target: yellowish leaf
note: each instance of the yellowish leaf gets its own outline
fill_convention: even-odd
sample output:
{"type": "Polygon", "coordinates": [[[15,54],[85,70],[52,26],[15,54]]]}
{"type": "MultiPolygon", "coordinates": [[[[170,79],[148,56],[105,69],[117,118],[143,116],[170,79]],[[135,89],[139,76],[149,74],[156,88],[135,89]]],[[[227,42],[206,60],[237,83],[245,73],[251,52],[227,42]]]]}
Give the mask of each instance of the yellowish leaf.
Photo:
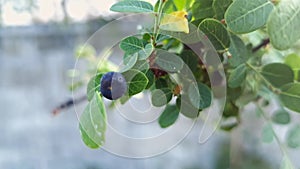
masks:
{"type": "Polygon", "coordinates": [[[160,25],[160,29],[169,31],[182,32],[189,33],[189,27],[187,18],[186,18],[188,14],[184,11],[178,11],[168,14],[164,15],[161,21],[160,25]]]}

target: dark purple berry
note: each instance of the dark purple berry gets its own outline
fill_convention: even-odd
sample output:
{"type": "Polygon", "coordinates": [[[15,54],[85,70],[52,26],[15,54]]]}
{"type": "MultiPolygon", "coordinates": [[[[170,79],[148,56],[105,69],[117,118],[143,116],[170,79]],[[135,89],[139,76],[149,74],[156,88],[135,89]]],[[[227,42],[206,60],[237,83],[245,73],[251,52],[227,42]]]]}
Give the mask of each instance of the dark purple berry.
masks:
{"type": "Polygon", "coordinates": [[[124,77],[121,73],[115,72],[109,72],[105,74],[104,74],[101,79],[101,84],[100,91],[104,97],[111,100],[115,100],[123,96],[127,90],[127,85],[126,81],[124,77]]]}

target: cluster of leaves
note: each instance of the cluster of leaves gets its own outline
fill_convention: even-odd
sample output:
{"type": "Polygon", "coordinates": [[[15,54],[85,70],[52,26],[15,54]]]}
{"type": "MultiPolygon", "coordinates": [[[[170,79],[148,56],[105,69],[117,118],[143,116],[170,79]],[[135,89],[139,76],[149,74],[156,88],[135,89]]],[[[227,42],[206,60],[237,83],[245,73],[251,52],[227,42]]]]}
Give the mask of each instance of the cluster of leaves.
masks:
{"type": "MultiPolygon", "coordinates": [[[[223,116],[225,121],[230,118],[236,118],[235,123],[225,124],[221,127],[227,131],[239,124],[240,110],[251,102],[263,101],[268,102],[275,100],[279,102],[280,109],[273,113],[272,119],[274,123],[286,124],[290,123],[290,115],[286,108],[296,112],[300,112],[300,74],[300,57],[293,48],[300,37],[300,0],[283,0],[275,4],[268,0],[159,0],[155,6],[145,1],[137,0],[123,0],[110,7],[112,11],[130,13],[153,13],[156,18],[153,28],[145,28],[136,36],[131,36],[121,40],[120,47],[124,52],[123,62],[124,66],[119,70],[124,76],[128,84],[128,93],[118,101],[123,104],[134,95],[149,89],[153,106],[161,107],[166,106],[159,119],[159,124],[163,129],[175,123],[180,113],[190,118],[196,118],[202,110],[211,105],[212,97],[209,79],[205,67],[192,50],[173,37],[160,34],[160,30],[189,33],[189,23],[194,24],[204,33],[218,52],[223,63],[228,80],[227,99],[223,116]],[[184,64],[190,69],[197,83],[184,82],[184,77],[180,77],[180,71],[184,71],[184,64]],[[278,62],[272,57],[272,52],[282,57],[278,62]],[[252,47],[261,41],[268,42],[256,48],[252,47]],[[264,48],[269,41],[270,38],[271,46],[264,48]],[[172,98],[176,100],[176,103],[172,102],[172,98]],[[164,17],[163,13],[170,14],[164,17]]],[[[87,95],[90,102],[80,119],[80,128],[84,142],[91,148],[97,148],[103,144],[105,132],[105,122],[106,114],[99,90],[100,80],[104,72],[100,71],[89,81],[87,95]]],[[[299,130],[294,128],[290,131],[288,144],[294,147],[299,147],[299,130]]]]}

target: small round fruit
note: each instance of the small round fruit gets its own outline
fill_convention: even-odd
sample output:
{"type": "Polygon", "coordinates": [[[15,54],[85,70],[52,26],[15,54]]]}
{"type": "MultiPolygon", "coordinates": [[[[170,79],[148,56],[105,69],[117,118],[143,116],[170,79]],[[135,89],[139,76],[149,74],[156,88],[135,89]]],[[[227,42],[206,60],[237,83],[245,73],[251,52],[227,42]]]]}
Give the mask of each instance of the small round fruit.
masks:
{"type": "Polygon", "coordinates": [[[104,97],[111,100],[115,100],[123,96],[127,90],[127,85],[126,81],[124,77],[121,73],[115,72],[108,72],[102,76],[100,83],[101,84],[100,91],[104,97]]]}

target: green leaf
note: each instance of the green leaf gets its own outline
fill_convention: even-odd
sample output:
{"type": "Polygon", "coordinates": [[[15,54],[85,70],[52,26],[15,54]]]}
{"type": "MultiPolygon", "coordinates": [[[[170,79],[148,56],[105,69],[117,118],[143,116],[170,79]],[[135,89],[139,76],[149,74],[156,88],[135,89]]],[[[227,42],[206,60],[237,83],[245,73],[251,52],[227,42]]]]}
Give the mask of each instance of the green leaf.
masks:
{"type": "Polygon", "coordinates": [[[300,76],[299,72],[300,70],[300,56],[299,56],[296,54],[291,54],[287,56],[286,56],[285,60],[285,64],[289,65],[293,70],[295,75],[295,78],[293,79],[298,80],[300,76]]]}
{"type": "Polygon", "coordinates": [[[262,141],[266,143],[271,143],[274,139],[274,134],[273,129],[271,125],[272,124],[267,124],[269,125],[264,126],[262,132],[262,141]]]}
{"type": "Polygon", "coordinates": [[[172,38],[168,35],[160,34],[158,34],[156,41],[157,43],[162,42],[166,40],[167,40],[172,38]]]}
{"type": "Polygon", "coordinates": [[[133,65],[132,69],[140,70],[138,71],[146,72],[150,67],[149,63],[147,62],[149,61],[143,60],[138,60],[134,66],[133,65]]]}
{"type": "Polygon", "coordinates": [[[128,87],[128,92],[129,96],[132,96],[141,92],[145,89],[148,83],[148,80],[145,74],[140,71],[132,69],[123,73],[122,73],[126,80],[128,87]]]}
{"type": "Polygon", "coordinates": [[[212,6],[215,13],[216,18],[219,20],[220,20],[224,19],[224,15],[227,9],[232,2],[232,0],[213,0],[213,2],[212,6]]]}
{"type": "MultiPolygon", "coordinates": [[[[168,0],[166,1],[165,2],[163,10],[163,13],[167,13],[167,14],[172,12],[177,11],[176,7],[173,1],[169,0],[171,1],[168,0]]],[[[155,5],[155,11],[158,12],[159,1],[157,1],[157,3],[155,5]]]]}
{"type": "Polygon", "coordinates": [[[270,14],[273,9],[273,4],[268,0],[235,0],[229,7],[226,12],[225,14],[225,18],[228,28],[232,31],[236,33],[248,33],[256,30],[264,26],[265,25],[270,14]]]}
{"type": "Polygon", "coordinates": [[[145,73],[146,76],[148,80],[148,85],[147,83],[146,89],[148,89],[154,84],[155,76],[151,70],[147,70],[145,73]]]}
{"type": "Polygon", "coordinates": [[[290,121],[290,116],[288,112],[282,109],[283,110],[279,110],[274,113],[272,117],[273,122],[280,124],[288,124],[290,121]]]}
{"type": "Polygon", "coordinates": [[[293,127],[288,131],[287,138],[287,143],[290,148],[299,148],[300,146],[300,125],[297,125],[293,127]]]}
{"type": "Polygon", "coordinates": [[[249,58],[249,52],[243,41],[237,36],[233,34],[231,34],[230,39],[231,42],[230,43],[229,51],[232,57],[233,58],[229,58],[229,62],[231,66],[235,67],[239,66],[239,65],[247,62],[249,58]]]}
{"type": "Polygon", "coordinates": [[[106,114],[105,107],[98,91],[96,93],[91,101],[86,107],[83,113],[80,117],[80,122],[79,126],[81,134],[82,139],[87,146],[91,148],[98,148],[102,145],[103,145],[105,140],[106,122],[106,114]]]}
{"type": "Polygon", "coordinates": [[[246,78],[247,72],[247,68],[245,64],[243,64],[237,67],[237,68],[233,70],[229,77],[228,82],[228,86],[231,88],[236,88],[240,86],[244,81],[246,78]]]}
{"type": "Polygon", "coordinates": [[[175,123],[178,118],[179,114],[179,109],[177,109],[176,105],[167,105],[165,109],[159,118],[159,124],[161,128],[166,128],[175,123]]]}
{"type": "Polygon", "coordinates": [[[163,70],[167,72],[174,73],[180,71],[183,67],[184,63],[180,57],[174,54],[164,50],[157,50],[157,54],[156,56],[155,63],[163,70]]]}
{"type": "Polygon", "coordinates": [[[213,19],[205,19],[200,23],[199,28],[209,39],[210,41],[216,49],[217,50],[223,50],[230,47],[230,40],[229,35],[225,27],[222,23],[217,20],[213,19]]]}
{"type": "Polygon", "coordinates": [[[184,50],[180,55],[181,58],[189,68],[192,71],[190,72],[196,73],[196,72],[198,69],[199,60],[200,60],[199,58],[193,51],[189,50],[184,50]]]}
{"type": "Polygon", "coordinates": [[[133,54],[139,52],[139,51],[144,49],[145,42],[142,40],[136,37],[132,36],[130,37],[128,37],[124,39],[120,42],[120,48],[128,54],[133,54]]]}
{"type": "Polygon", "coordinates": [[[214,15],[214,10],[212,6],[213,4],[213,0],[196,0],[194,4],[192,6],[192,11],[193,15],[195,18],[195,20],[200,20],[206,18],[212,18],[214,15]]]}
{"type": "Polygon", "coordinates": [[[278,63],[273,63],[264,66],[261,73],[272,85],[276,87],[280,87],[286,84],[293,82],[294,78],[294,74],[292,69],[288,66],[286,64],[278,63]]]}
{"type": "Polygon", "coordinates": [[[199,113],[199,109],[194,106],[193,105],[190,100],[189,96],[186,94],[182,94],[181,96],[176,99],[176,106],[177,106],[179,110],[180,108],[180,113],[189,118],[193,119],[198,117],[199,113]]]}
{"type": "Polygon", "coordinates": [[[152,53],[154,49],[153,45],[149,43],[150,44],[145,44],[147,43],[143,40],[133,36],[129,37],[128,37],[122,40],[120,44],[120,48],[128,55],[132,55],[136,53],[138,54],[138,59],[140,60],[144,60],[148,58],[152,53]]]}
{"type": "MultiPolygon", "coordinates": [[[[169,0],[171,1],[167,1],[167,3],[170,2],[168,3],[173,3],[175,8],[176,8],[175,12],[176,11],[188,10],[194,2],[196,0],[169,0]]],[[[174,9],[173,10],[174,12],[174,9]]]]}
{"type": "Polygon", "coordinates": [[[144,60],[148,58],[152,53],[154,50],[154,46],[150,43],[148,44],[138,52],[139,61],[140,60],[144,60]]]}
{"type": "Polygon", "coordinates": [[[96,91],[100,91],[100,82],[103,75],[103,73],[100,73],[96,74],[96,75],[92,77],[88,83],[87,88],[87,97],[88,101],[92,100],[94,96],[96,91]]]}
{"type": "Polygon", "coordinates": [[[193,106],[194,106],[199,109],[204,109],[210,106],[212,101],[212,95],[209,87],[202,83],[198,83],[197,85],[194,83],[190,85],[188,91],[189,98],[193,106]]]}
{"type": "Polygon", "coordinates": [[[168,88],[168,84],[166,80],[167,79],[160,78],[155,81],[155,85],[156,89],[168,88]]]}
{"type": "Polygon", "coordinates": [[[271,14],[267,24],[267,28],[270,39],[273,46],[278,49],[283,50],[287,49],[293,46],[295,42],[299,41],[300,35],[300,1],[298,0],[281,0],[279,4],[271,14]]]}
{"type": "Polygon", "coordinates": [[[281,87],[280,99],[281,101],[284,105],[286,107],[289,109],[300,113],[300,105],[299,107],[300,99],[300,83],[289,83],[291,84],[287,84],[281,87]]]}
{"type": "Polygon", "coordinates": [[[122,1],[118,2],[111,7],[110,10],[116,12],[125,12],[140,13],[149,12],[153,12],[153,6],[149,3],[144,1],[140,1],[136,0],[137,1],[122,1]]]}
{"type": "Polygon", "coordinates": [[[172,92],[169,88],[163,88],[161,89],[156,89],[152,91],[152,98],[151,96],[152,105],[156,107],[160,107],[166,105],[172,98],[173,93],[172,92]]]}
{"type": "Polygon", "coordinates": [[[100,147],[100,145],[99,145],[92,140],[83,128],[81,124],[79,124],[79,128],[81,135],[81,137],[84,143],[90,148],[95,149],[100,147]]]}
{"type": "Polygon", "coordinates": [[[231,101],[227,101],[224,108],[223,116],[226,117],[238,116],[239,112],[239,108],[231,101]]]}
{"type": "Polygon", "coordinates": [[[134,54],[132,54],[128,55],[130,54],[125,54],[123,60],[124,67],[121,68],[120,72],[124,72],[129,70],[129,69],[133,68],[136,63],[138,59],[138,54],[136,53],[134,54]]]}
{"type": "Polygon", "coordinates": [[[177,0],[173,1],[173,2],[177,9],[179,11],[184,9],[186,4],[186,0],[182,0],[178,1],[179,0],[175,1],[177,0]]]}
{"type": "Polygon", "coordinates": [[[226,99],[230,101],[234,101],[236,100],[241,96],[242,92],[242,88],[240,87],[236,88],[227,88],[227,92],[226,90],[227,95],[226,99]]]}

